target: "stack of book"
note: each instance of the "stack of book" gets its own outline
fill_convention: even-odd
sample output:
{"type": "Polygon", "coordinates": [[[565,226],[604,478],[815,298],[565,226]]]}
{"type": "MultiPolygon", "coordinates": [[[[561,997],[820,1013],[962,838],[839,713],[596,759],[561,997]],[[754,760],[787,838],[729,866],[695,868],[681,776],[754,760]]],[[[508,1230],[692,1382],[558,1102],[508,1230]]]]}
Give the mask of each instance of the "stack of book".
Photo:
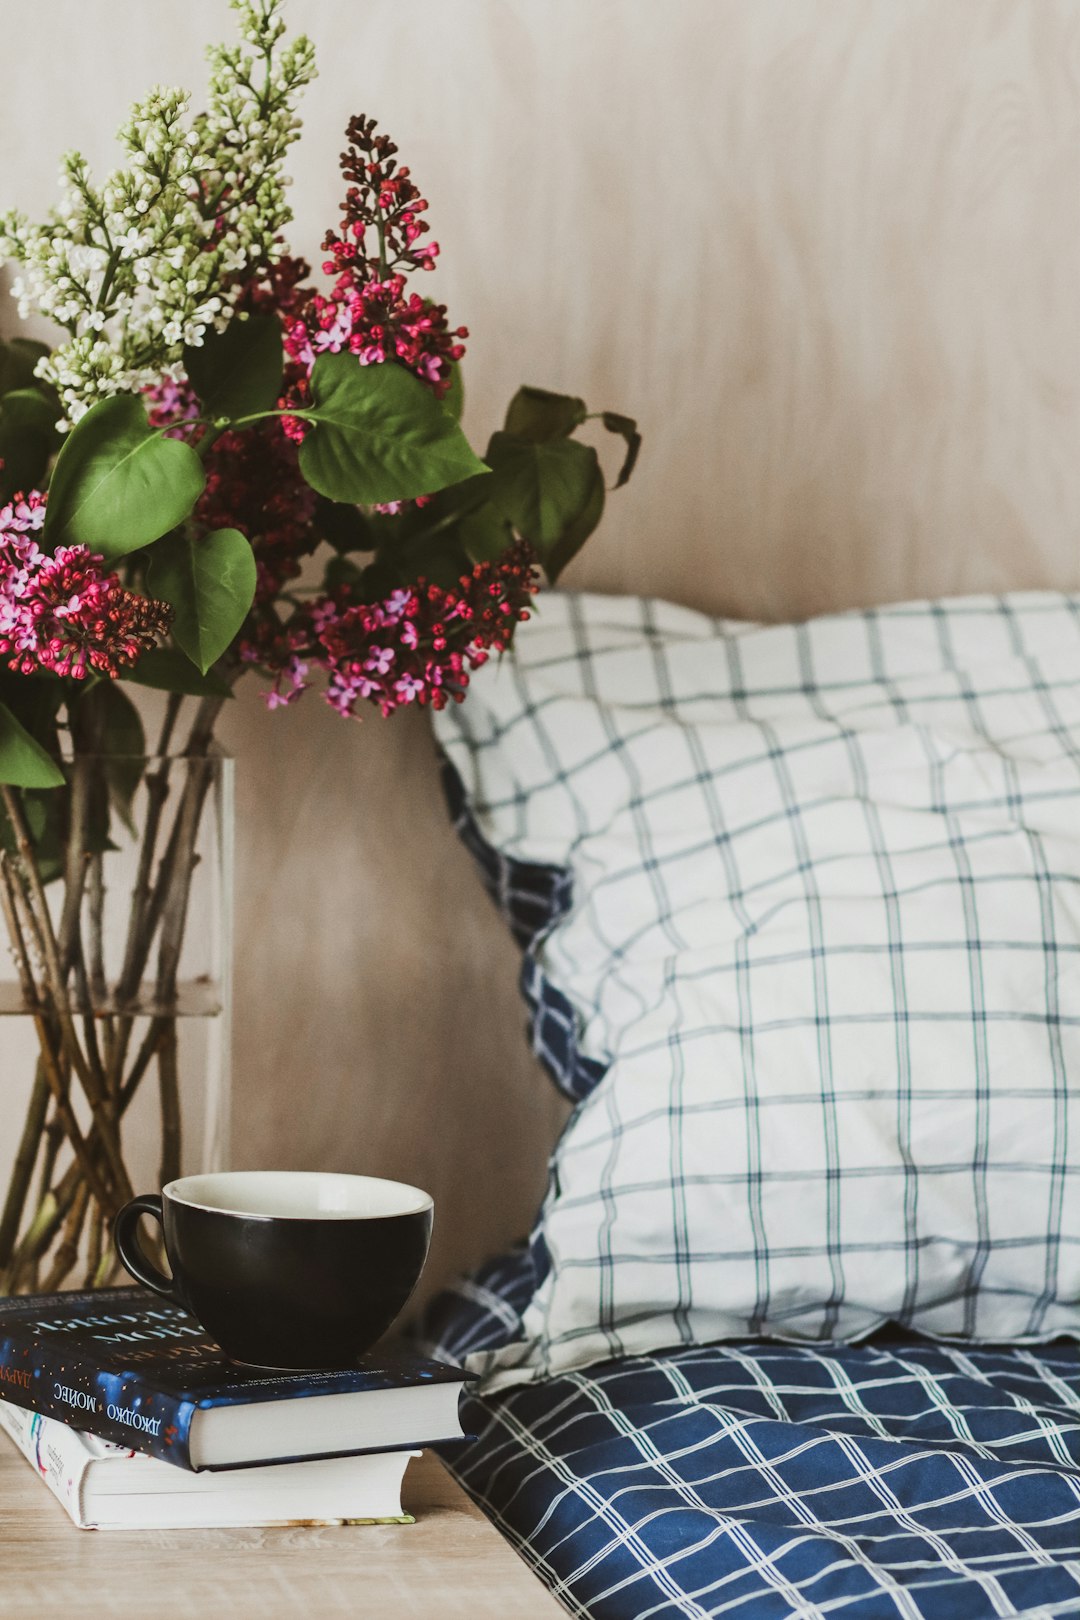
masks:
{"type": "Polygon", "coordinates": [[[365,1357],[356,1369],[342,1372],[278,1373],[231,1364],[190,1315],[140,1288],[10,1299],[0,1302],[0,1428],[6,1431],[81,1528],[187,1528],[308,1523],[409,1522],[401,1507],[401,1484],[408,1461],[423,1446],[463,1438],[457,1404],[465,1375],[458,1369],[406,1353],[365,1357]]]}

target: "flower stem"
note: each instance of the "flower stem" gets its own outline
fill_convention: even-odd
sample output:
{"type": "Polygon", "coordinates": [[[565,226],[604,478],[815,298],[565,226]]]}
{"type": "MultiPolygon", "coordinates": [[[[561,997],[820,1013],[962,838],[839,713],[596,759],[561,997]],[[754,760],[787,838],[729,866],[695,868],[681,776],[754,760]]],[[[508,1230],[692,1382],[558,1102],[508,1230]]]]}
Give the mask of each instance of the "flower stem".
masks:
{"type": "Polygon", "coordinates": [[[35,1163],[38,1157],[45,1125],[50,1094],[43,1059],[39,1057],[29,1104],[7,1191],[0,1223],[0,1276],[6,1270],[11,1259],[35,1163]]]}
{"type": "Polygon", "coordinates": [[[102,311],[106,309],[107,302],[121,257],[120,249],[113,248],[105,267],[95,306],[97,310],[102,311]]]}
{"type": "Polygon", "coordinates": [[[179,694],[170,694],[159,740],[157,769],[146,775],[147,809],[131,905],[130,922],[123,963],[117,987],[117,1002],[121,1008],[136,994],[149,949],[147,908],[151,895],[151,876],[162,815],[169,789],[170,760],[166,757],[183,699],[179,694]]]}
{"type": "Polygon", "coordinates": [[[64,1226],[62,1239],[53,1257],[53,1261],[43,1286],[43,1293],[52,1293],[57,1289],[77,1263],[80,1238],[90,1199],[90,1189],[83,1181],[77,1188],[64,1226]]]}
{"type": "Polygon", "coordinates": [[[94,1279],[102,1260],[105,1232],[105,1218],[100,1205],[95,1201],[91,1210],[90,1229],[84,1284],[87,1288],[94,1286],[94,1279]]]}
{"type": "Polygon", "coordinates": [[[10,1270],[9,1292],[16,1292],[28,1269],[36,1266],[37,1260],[52,1241],[63,1217],[63,1211],[56,1195],[49,1191],[42,1200],[32,1222],[20,1244],[10,1270]]]}
{"type": "MultiPolygon", "coordinates": [[[[130,1187],[125,1172],[119,1187],[120,1197],[115,1196],[102,1177],[76,1119],[58,1065],[51,1034],[30,969],[13,897],[13,882],[7,857],[0,855],[0,907],[3,911],[12,942],[24,1000],[32,1015],[38,1035],[42,1063],[58,1116],[63,1123],[64,1131],[96,1196],[112,1214],[132,1194],[123,1187],[130,1187]]],[[[65,1053],[69,1056],[68,1042],[64,1042],[65,1053]]]]}
{"type": "Polygon", "coordinates": [[[91,994],[99,1006],[105,1003],[107,995],[104,960],[104,920],[105,892],[102,855],[96,851],[90,858],[88,878],[89,902],[90,949],[89,971],[91,994]]]}
{"type": "Polygon", "coordinates": [[[119,1111],[122,1116],[126,1109],[153,1059],[158,1053],[162,1045],[168,1037],[170,1027],[174,1021],[166,1016],[155,1016],[150,1020],[149,1027],[130,1070],[119,1092],[119,1111]]]}
{"type": "Polygon", "coordinates": [[[146,774],[147,800],[123,964],[111,1009],[105,959],[105,888],[102,856],[90,848],[106,784],[96,775],[94,738],[79,736],[69,778],[63,898],[55,927],[20,793],[0,785],[0,800],[13,833],[15,853],[0,853],[0,913],[6,921],[26,1010],[34,1020],[40,1051],[34,1085],[0,1219],[0,1292],[25,1290],[42,1277],[47,1287],[60,1287],[85,1254],[85,1280],[96,1287],[115,1270],[108,1235],[109,1222],[131,1189],[121,1146],[121,1121],[151,1066],[156,1067],[161,1118],[161,1173],[166,1181],[181,1171],[182,1139],[176,1008],[177,978],[203,809],[213,781],[213,766],[206,757],[223,699],[208,698],[197,708],[183,750],[188,762],[165,844],[158,858],[175,761],[167,758],[183,700],[173,693],[167,703],[155,765],[146,774]],[[155,941],[158,945],[153,1007],[144,1036],[128,1067],[132,1034],[142,1021],[141,985],[155,941]],[[84,1134],[71,1081],[76,1077],[91,1114],[84,1134]],[[59,1153],[65,1144],[73,1156],[54,1181],[59,1153]],[[33,1213],[18,1237],[28,1203],[33,1213]],[[35,1183],[36,1210],[29,1191],[35,1183]]]}
{"type": "Polygon", "coordinates": [[[65,873],[64,898],[58,936],[61,969],[66,977],[71,967],[87,871],[86,836],[89,807],[89,761],[76,757],[71,765],[69,789],[69,821],[65,873]]]}
{"type": "Polygon", "coordinates": [[[161,1144],[160,1185],[164,1187],[181,1173],[181,1119],[178,1078],[177,1051],[177,1031],[175,1019],[169,1019],[164,1040],[158,1046],[157,1058],[161,1122],[161,1144]]]}
{"type": "Polygon", "coordinates": [[[44,950],[47,988],[60,1029],[62,1044],[79,1079],[101,1135],[111,1173],[122,1202],[132,1197],[132,1190],[113,1130],[113,1122],[105,1105],[104,1093],[80,1045],[74,1023],[48,904],[22,807],[11,787],[3,784],[0,791],[9,821],[14,831],[21,864],[30,889],[44,950]]]}

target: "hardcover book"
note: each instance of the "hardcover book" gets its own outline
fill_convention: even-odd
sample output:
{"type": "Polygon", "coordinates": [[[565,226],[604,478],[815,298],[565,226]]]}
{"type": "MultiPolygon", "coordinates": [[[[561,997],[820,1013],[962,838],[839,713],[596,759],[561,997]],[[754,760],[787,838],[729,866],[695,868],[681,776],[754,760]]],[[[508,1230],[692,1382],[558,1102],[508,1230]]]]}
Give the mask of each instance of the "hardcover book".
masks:
{"type": "Polygon", "coordinates": [[[0,1425],[80,1529],[192,1529],[249,1526],[413,1522],[401,1509],[401,1483],[413,1452],[399,1451],[198,1473],[176,1469],[146,1454],[82,1433],[56,1420],[0,1400],[0,1425]]]}
{"type": "Polygon", "coordinates": [[[0,1396],[18,1405],[185,1469],[220,1469],[378,1451],[409,1450],[462,1437],[457,1400],[466,1377],[461,1370],[409,1353],[370,1352],[351,1370],[327,1372],[277,1373],[232,1364],[190,1314],[142,1288],[126,1288],[0,1300],[0,1396]]]}

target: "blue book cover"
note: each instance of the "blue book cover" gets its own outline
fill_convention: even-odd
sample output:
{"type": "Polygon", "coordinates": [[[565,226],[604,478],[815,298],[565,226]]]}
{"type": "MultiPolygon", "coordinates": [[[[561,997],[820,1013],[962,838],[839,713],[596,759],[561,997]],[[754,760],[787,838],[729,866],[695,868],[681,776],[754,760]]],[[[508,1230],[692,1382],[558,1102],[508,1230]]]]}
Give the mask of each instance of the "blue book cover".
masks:
{"type": "MultiPolygon", "coordinates": [[[[434,1383],[463,1383],[462,1370],[409,1353],[370,1353],[351,1371],[277,1373],[232,1364],[189,1313],[138,1287],[0,1299],[0,1397],[106,1439],[190,1469],[190,1433],[195,1414],[212,1408],[402,1389],[434,1383]]],[[[380,1444],[378,1450],[416,1448],[445,1436],[410,1434],[394,1445],[380,1444]]]]}

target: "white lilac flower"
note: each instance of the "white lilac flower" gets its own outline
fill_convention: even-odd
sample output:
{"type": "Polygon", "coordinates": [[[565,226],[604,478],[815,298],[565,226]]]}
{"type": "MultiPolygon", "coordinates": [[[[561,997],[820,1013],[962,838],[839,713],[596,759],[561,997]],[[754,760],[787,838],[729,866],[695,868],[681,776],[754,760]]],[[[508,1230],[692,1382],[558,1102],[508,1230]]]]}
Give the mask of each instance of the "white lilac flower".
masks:
{"type": "Polygon", "coordinates": [[[195,345],[230,321],[245,280],[280,257],[279,235],[291,218],[282,164],[301,127],[294,108],[300,92],[315,75],[313,47],[304,35],[285,45],[280,0],[230,0],[246,47],[211,47],[208,110],[191,117],[185,91],[158,86],[134,106],[118,133],[127,161],[95,188],[84,156],[73,151],[61,161],[61,203],[40,226],[14,212],[0,217],[0,257],[18,261],[24,270],[11,287],[23,317],[36,310],[64,328],[68,338],[36,368],[60,393],[67,423],[74,423],[97,398],[142,387],[180,361],[183,344],[195,345]]]}

